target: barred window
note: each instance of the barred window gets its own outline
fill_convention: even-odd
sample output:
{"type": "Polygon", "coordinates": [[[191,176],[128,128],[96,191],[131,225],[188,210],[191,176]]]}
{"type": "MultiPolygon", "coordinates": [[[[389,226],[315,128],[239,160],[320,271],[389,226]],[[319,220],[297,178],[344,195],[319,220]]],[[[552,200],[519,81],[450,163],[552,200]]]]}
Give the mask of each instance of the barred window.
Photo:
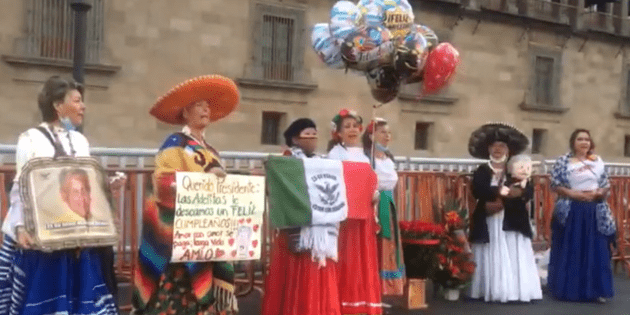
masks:
{"type": "Polygon", "coordinates": [[[533,128],[531,153],[534,154],[543,154],[543,156],[546,152],[546,148],[547,136],[548,133],[546,129],[541,129],[535,128],[534,130],[533,128]]]}
{"type": "Polygon", "coordinates": [[[540,56],[536,56],[535,67],[534,71],[535,73],[535,86],[534,93],[535,91],[536,102],[538,105],[551,106],[553,103],[553,97],[554,89],[553,91],[554,64],[555,60],[552,58],[540,56]]]}
{"type": "Polygon", "coordinates": [[[305,32],[305,9],[281,5],[257,3],[252,15],[254,28],[253,33],[254,44],[252,78],[261,80],[295,82],[305,81],[305,76],[303,62],[306,43],[305,32]]]}
{"type": "Polygon", "coordinates": [[[283,122],[286,116],[286,113],[278,112],[262,112],[262,123],[261,140],[261,144],[270,145],[281,145],[281,138],[280,134],[283,122]]]}
{"type": "Polygon", "coordinates": [[[290,18],[285,18],[272,15],[264,15],[263,19],[262,58],[262,63],[265,79],[291,81],[293,77],[292,52],[292,44],[294,36],[294,28],[295,20],[290,18]]]}
{"type": "Polygon", "coordinates": [[[415,141],[414,150],[429,150],[430,148],[431,130],[434,123],[428,122],[417,122],[415,129],[415,141]]]}
{"type": "MultiPolygon", "coordinates": [[[[74,24],[74,12],[70,6],[70,0],[25,0],[26,16],[26,54],[30,57],[45,58],[61,60],[71,60],[73,56],[74,24]]],[[[87,14],[87,36],[86,63],[99,63],[104,30],[104,0],[92,0],[92,7],[87,14]]]]}
{"type": "Polygon", "coordinates": [[[526,98],[521,108],[527,109],[547,111],[563,111],[567,109],[562,106],[560,96],[560,84],[562,76],[562,51],[538,46],[529,46],[530,54],[530,80],[528,89],[526,92],[526,98]]]}

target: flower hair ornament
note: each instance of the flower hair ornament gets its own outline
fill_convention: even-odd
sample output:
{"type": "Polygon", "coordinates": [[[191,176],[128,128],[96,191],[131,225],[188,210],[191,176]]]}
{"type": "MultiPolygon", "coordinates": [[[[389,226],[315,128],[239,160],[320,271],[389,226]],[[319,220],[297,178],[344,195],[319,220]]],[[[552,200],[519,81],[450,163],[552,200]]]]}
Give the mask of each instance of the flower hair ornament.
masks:
{"type": "Polygon", "coordinates": [[[331,122],[332,134],[333,139],[340,141],[340,137],[337,130],[344,118],[346,118],[350,117],[356,119],[360,126],[360,130],[362,130],[362,120],[361,116],[358,115],[356,111],[352,110],[350,110],[344,108],[344,109],[340,110],[338,114],[334,116],[331,122]]]}

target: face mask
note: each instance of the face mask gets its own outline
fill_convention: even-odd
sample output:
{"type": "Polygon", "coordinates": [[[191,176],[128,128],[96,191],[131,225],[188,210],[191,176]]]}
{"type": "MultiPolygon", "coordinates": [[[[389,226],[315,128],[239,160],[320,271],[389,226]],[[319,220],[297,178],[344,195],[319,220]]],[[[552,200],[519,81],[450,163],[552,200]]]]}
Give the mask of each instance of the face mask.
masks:
{"type": "Polygon", "coordinates": [[[507,159],[507,157],[505,154],[504,156],[500,157],[502,158],[496,159],[491,156],[490,155],[490,160],[492,163],[496,163],[496,164],[500,163],[504,163],[507,159]]]}
{"type": "Polygon", "coordinates": [[[375,144],[375,148],[380,151],[384,152],[388,151],[388,148],[380,144],[381,143],[376,142],[375,144]]]}
{"type": "Polygon", "coordinates": [[[69,130],[67,131],[76,130],[76,128],[77,128],[68,117],[64,117],[60,119],[60,122],[64,129],[69,130]]]}

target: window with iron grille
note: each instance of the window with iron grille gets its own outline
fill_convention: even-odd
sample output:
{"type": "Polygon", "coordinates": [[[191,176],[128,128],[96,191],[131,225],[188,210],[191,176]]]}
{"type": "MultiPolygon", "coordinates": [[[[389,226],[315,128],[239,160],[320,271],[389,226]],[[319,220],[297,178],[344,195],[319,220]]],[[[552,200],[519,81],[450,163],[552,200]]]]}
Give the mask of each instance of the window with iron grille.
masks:
{"type": "Polygon", "coordinates": [[[534,154],[544,154],[545,152],[547,136],[547,130],[545,129],[533,129],[532,140],[532,146],[531,153],[534,154]]]}
{"type": "MultiPolygon", "coordinates": [[[[74,24],[74,12],[70,6],[70,0],[24,0],[26,16],[26,28],[25,51],[27,56],[31,57],[61,60],[72,60],[73,56],[74,24]]],[[[86,63],[99,63],[104,30],[104,0],[91,0],[92,7],[87,14],[87,36],[86,63]]]]}
{"type": "Polygon", "coordinates": [[[264,73],[264,79],[291,81],[293,77],[292,52],[292,42],[294,37],[295,27],[295,21],[294,19],[264,14],[263,19],[262,56],[262,65],[264,73]]]}
{"type": "Polygon", "coordinates": [[[431,131],[432,123],[426,122],[417,122],[415,129],[415,144],[414,146],[415,150],[429,150],[430,140],[430,135],[431,131]]]}
{"type": "Polygon", "coordinates": [[[554,59],[549,57],[537,56],[535,63],[535,94],[536,104],[540,105],[551,106],[553,101],[552,91],[553,85],[553,77],[554,59]]]}
{"type": "Polygon", "coordinates": [[[528,110],[548,111],[561,113],[569,109],[562,106],[560,96],[560,82],[562,75],[562,51],[545,47],[543,46],[533,45],[529,47],[530,51],[530,78],[529,87],[523,104],[521,104],[521,108],[528,110]]]}
{"type": "Polygon", "coordinates": [[[280,145],[280,134],[282,123],[286,114],[279,112],[262,112],[262,123],[261,140],[261,144],[272,145],[280,145]]]}
{"type": "Polygon", "coordinates": [[[254,27],[253,38],[254,44],[252,72],[251,76],[255,79],[271,81],[278,81],[291,82],[304,81],[303,65],[305,41],[305,10],[289,6],[260,3],[256,3],[253,16],[254,20],[254,27]]]}

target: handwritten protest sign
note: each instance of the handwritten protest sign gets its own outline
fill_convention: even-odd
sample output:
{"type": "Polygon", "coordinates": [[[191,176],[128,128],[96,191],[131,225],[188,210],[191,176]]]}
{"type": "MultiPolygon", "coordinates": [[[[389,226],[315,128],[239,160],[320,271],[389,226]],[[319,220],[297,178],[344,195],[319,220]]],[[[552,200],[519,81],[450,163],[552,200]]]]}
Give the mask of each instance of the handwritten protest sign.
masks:
{"type": "Polygon", "coordinates": [[[219,178],[212,174],[208,174],[192,172],[180,172],[176,173],[177,192],[174,222],[172,262],[208,261],[253,260],[260,258],[261,250],[261,229],[263,221],[265,181],[262,176],[228,175],[224,178],[219,178]]]}

